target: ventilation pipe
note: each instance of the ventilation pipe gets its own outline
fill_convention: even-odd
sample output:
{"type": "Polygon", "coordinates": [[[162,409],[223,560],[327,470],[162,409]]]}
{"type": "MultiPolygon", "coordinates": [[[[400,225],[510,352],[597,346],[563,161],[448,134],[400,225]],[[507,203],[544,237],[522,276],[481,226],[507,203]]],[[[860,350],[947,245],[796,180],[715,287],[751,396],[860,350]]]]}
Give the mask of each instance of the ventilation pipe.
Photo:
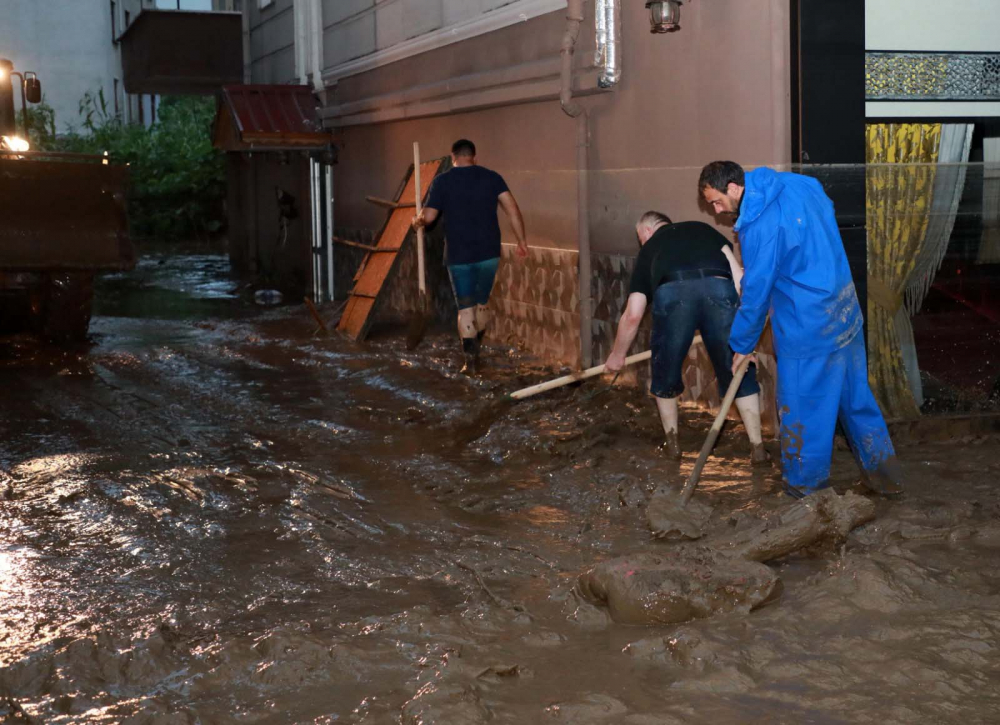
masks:
{"type": "Polygon", "coordinates": [[[585,108],[572,98],[572,67],[574,51],[584,17],[582,0],[567,0],[567,24],[561,46],[561,78],[560,101],[562,110],[576,121],[577,182],[578,200],[578,235],[579,257],[578,265],[580,320],[580,350],[581,366],[585,368],[592,366],[592,313],[589,194],[588,158],[589,138],[589,119],[585,108]]]}
{"type": "Polygon", "coordinates": [[[617,84],[621,78],[620,56],[621,34],[620,25],[621,4],[618,0],[596,0],[595,7],[596,42],[595,63],[603,69],[598,79],[598,86],[604,90],[617,84]]]}

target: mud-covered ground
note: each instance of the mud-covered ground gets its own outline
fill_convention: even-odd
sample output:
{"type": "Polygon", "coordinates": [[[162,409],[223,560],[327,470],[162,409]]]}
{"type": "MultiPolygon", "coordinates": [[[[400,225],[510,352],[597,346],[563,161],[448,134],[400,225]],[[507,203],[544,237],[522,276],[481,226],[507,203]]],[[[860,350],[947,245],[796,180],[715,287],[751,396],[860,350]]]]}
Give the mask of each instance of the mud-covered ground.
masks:
{"type": "MultiPolygon", "coordinates": [[[[488,371],[475,380],[461,375],[456,343],[446,331],[434,333],[416,353],[405,353],[401,332],[382,331],[364,346],[321,335],[301,305],[262,310],[233,297],[221,257],[146,257],[136,272],[105,281],[89,349],[56,354],[21,338],[0,344],[3,426],[0,445],[0,716],[13,722],[246,723],[629,723],[995,723],[1000,709],[1000,509],[997,440],[978,438],[899,446],[909,489],[902,501],[878,502],[878,517],[836,548],[812,550],[773,563],[785,586],[779,600],[762,608],[666,627],[619,626],[573,593],[578,574],[598,561],[638,550],[670,551],[671,543],[650,540],[643,509],[648,494],[661,484],[680,484],[690,469],[710,422],[706,415],[686,410],[682,464],[663,461],[653,406],[640,391],[605,391],[599,382],[510,405],[502,395],[552,374],[506,348],[488,348],[488,371]]],[[[715,507],[715,531],[788,505],[775,471],[751,471],[741,430],[727,428],[695,498],[715,507]]],[[[856,489],[854,462],[843,449],[834,458],[838,490],[856,489]]]]}

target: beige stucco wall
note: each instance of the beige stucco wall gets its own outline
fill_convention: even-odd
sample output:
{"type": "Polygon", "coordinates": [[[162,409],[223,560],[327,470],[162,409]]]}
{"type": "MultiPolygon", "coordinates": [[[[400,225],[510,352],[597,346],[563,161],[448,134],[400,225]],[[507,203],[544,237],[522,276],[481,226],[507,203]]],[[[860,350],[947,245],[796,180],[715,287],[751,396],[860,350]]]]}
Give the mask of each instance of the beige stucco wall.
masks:
{"type": "MultiPolygon", "coordinates": [[[[712,219],[699,205],[695,181],[702,164],[717,158],[732,158],[747,165],[787,163],[790,159],[787,2],[783,0],[715,0],[684,5],[681,31],[665,36],[651,36],[642,2],[623,2],[622,81],[615,89],[583,99],[591,114],[590,184],[593,246],[595,252],[634,251],[632,228],[636,215],[650,208],[660,208],[676,219],[712,219]]],[[[365,194],[385,195],[395,189],[410,160],[413,140],[420,142],[424,156],[445,155],[454,139],[468,136],[479,145],[480,162],[503,173],[525,212],[531,245],[576,249],[575,126],[553,99],[433,117],[339,128],[340,162],[336,170],[337,227],[373,228],[379,225],[383,212],[363,202],[365,194]]],[[[444,79],[481,74],[557,58],[565,14],[556,12],[339,81],[327,94],[328,105],[341,105],[377,95],[394,104],[393,94],[444,79]]],[[[592,64],[593,33],[592,7],[590,3],[576,64],[584,69],[592,64]]],[[[497,103],[517,101],[517,88],[503,87],[497,103]]]]}

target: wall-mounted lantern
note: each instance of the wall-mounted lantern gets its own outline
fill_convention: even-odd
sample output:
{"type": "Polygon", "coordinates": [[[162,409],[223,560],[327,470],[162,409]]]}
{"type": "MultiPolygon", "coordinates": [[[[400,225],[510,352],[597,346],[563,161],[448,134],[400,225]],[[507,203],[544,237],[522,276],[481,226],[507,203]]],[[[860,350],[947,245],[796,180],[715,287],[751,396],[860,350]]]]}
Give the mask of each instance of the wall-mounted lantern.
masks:
{"type": "Polygon", "coordinates": [[[680,29],[680,10],[683,0],[650,0],[644,4],[650,12],[651,33],[664,33],[673,32],[680,29]]]}

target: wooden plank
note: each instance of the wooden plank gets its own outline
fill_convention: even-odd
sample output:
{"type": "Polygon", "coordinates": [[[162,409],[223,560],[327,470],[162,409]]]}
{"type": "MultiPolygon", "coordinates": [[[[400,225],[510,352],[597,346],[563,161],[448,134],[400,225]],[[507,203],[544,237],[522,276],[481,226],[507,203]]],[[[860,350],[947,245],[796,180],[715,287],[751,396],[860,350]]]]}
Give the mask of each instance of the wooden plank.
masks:
{"type": "Polygon", "coordinates": [[[405,203],[407,202],[396,202],[372,196],[366,196],[365,198],[368,202],[391,209],[396,209],[415,208],[415,202],[405,203]]]}
{"type": "MultiPolygon", "coordinates": [[[[411,231],[410,225],[415,204],[401,201],[415,198],[415,187],[414,170],[412,165],[395,201],[385,202],[392,207],[389,216],[376,244],[369,249],[362,267],[356,276],[354,288],[337,328],[356,340],[362,340],[367,333],[379,296],[398,265],[399,252],[403,249],[411,231]]],[[[421,198],[425,198],[436,175],[441,171],[446,158],[420,163],[421,198]]]]}

